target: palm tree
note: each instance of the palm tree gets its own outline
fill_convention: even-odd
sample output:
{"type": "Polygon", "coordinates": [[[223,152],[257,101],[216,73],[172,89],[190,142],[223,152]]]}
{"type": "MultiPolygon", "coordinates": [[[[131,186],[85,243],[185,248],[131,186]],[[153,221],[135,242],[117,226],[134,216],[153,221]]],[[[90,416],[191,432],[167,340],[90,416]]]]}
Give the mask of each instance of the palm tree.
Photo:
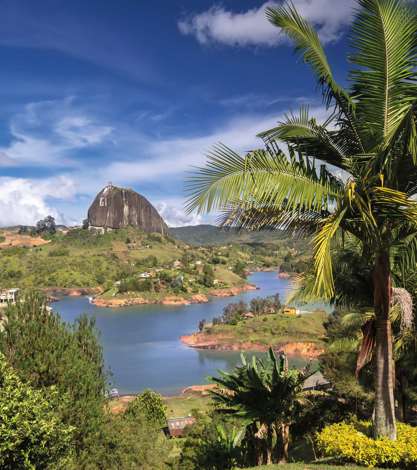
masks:
{"type": "Polygon", "coordinates": [[[223,212],[222,223],[254,229],[277,228],[313,235],[316,280],[310,295],[330,299],[334,294],[331,251],[334,240],[344,233],[351,234],[361,245],[363,253],[372,260],[373,298],[376,322],[375,373],[375,435],[396,439],[393,378],[392,337],[389,315],[392,299],[391,251],[401,245],[405,254],[415,251],[415,237],[417,230],[417,206],[415,199],[417,187],[417,16],[415,3],[398,0],[358,0],[359,6],[351,33],[353,50],[350,60],[353,65],[350,75],[350,87],[346,89],[336,82],[317,33],[298,13],[292,4],[267,9],[267,18],[294,42],[295,49],[312,68],[323,90],[323,95],[330,117],[322,124],[310,116],[307,108],[288,116],[274,128],[260,134],[266,146],[242,156],[223,145],[216,146],[209,155],[206,167],[196,170],[188,182],[189,200],[187,206],[189,210],[209,211],[218,210],[223,212]],[[278,146],[279,141],[289,146],[285,154],[278,146]]]}
{"type": "Polygon", "coordinates": [[[305,379],[310,375],[307,369],[303,371],[287,368],[286,359],[283,355],[278,360],[271,348],[264,361],[253,356],[252,362],[247,362],[245,356],[242,354],[242,365],[235,368],[231,373],[220,372],[220,376],[212,379],[220,386],[212,393],[215,401],[223,407],[223,411],[242,418],[247,424],[246,429],[250,447],[252,447],[256,465],[268,464],[278,461],[287,461],[288,453],[290,427],[306,400],[302,389],[305,379]]]}

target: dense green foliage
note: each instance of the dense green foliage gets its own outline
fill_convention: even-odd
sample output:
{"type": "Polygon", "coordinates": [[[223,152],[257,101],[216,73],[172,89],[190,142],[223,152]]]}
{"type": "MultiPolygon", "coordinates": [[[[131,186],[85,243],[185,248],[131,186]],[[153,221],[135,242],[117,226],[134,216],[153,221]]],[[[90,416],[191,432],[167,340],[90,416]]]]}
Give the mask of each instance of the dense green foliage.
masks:
{"type": "Polygon", "coordinates": [[[357,422],[352,424],[342,423],[334,424],[326,427],[318,434],[317,438],[319,447],[325,456],[330,457],[341,463],[354,463],[366,466],[378,466],[392,468],[415,469],[417,465],[417,428],[401,423],[398,424],[398,436],[396,442],[383,437],[376,440],[372,438],[372,430],[370,422],[357,422]]]}
{"type": "Polygon", "coordinates": [[[175,468],[179,470],[193,470],[197,469],[214,470],[229,470],[240,464],[244,464],[244,446],[242,443],[245,429],[239,421],[232,423],[226,421],[222,416],[217,413],[210,413],[208,416],[201,413],[195,413],[198,420],[196,424],[188,429],[184,442],[181,448],[181,453],[176,463],[175,468]]]}
{"type": "Polygon", "coordinates": [[[234,303],[229,303],[223,310],[221,317],[214,317],[212,321],[214,325],[222,324],[237,325],[239,321],[244,320],[244,315],[249,313],[255,316],[274,314],[277,314],[281,308],[281,304],[279,294],[263,298],[258,297],[251,300],[248,304],[242,301],[234,303]]]}
{"type": "Polygon", "coordinates": [[[36,388],[41,389],[54,386],[62,396],[67,396],[69,400],[64,400],[60,410],[63,421],[75,427],[75,446],[77,451],[83,449],[94,437],[98,424],[102,417],[104,400],[105,378],[101,347],[98,342],[93,321],[83,316],[70,326],[63,322],[58,314],[49,311],[44,299],[33,293],[22,302],[10,307],[6,311],[7,321],[0,335],[0,348],[13,368],[19,371],[20,376],[31,383],[36,388]]]}
{"type": "Polygon", "coordinates": [[[253,357],[252,362],[247,362],[242,354],[242,365],[237,367],[230,373],[221,372],[220,377],[212,378],[220,387],[212,392],[214,399],[225,413],[240,417],[246,425],[246,433],[247,445],[251,447],[248,457],[258,464],[278,462],[287,460],[291,425],[296,421],[302,410],[302,386],[309,372],[295,369],[288,369],[285,357],[281,356],[277,359],[271,348],[267,357],[263,360],[253,357]]]}
{"type": "MultiPolygon", "coordinates": [[[[22,458],[18,440],[30,432],[27,438],[33,438],[33,443],[22,441],[22,446],[28,445],[28,455],[34,452],[45,453],[45,449],[31,447],[50,440],[51,453],[41,458],[50,459],[47,467],[40,466],[35,468],[53,468],[65,454],[66,447],[73,452],[64,468],[73,469],[164,469],[169,451],[169,446],[164,436],[155,424],[155,417],[161,420],[161,409],[157,407],[159,400],[152,392],[145,394],[143,402],[146,412],[129,413],[123,417],[113,417],[108,414],[104,395],[106,379],[101,348],[93,321],[84,316],[79,318],[73,325],[65,324],[60,317],[46,306],[44,298],[32,293],[22,303],[6,308],[7,320],[0,335],[0,348],[8,362],[24,381],[21,392],[16,388],[17,399],[21,396],[22,412],[14,403],[10,411],[16,413],[16,441],[10,440],[16,448],[11,450],[10,459],[22,458]],[[44,412],[49,425],[45,425],[36,414],[44,412]],[[57,446],[55,437],[62,437],[61,447],[57,446]],[[33,418],[25,407],[33,407],[33,418]],[[35,426],[31,430],[31,418],[35,426]],[[26,395],[30,401],[25,403],[26,395]]],[[[0,404],[2,392],[4,399],[11,394],[11,389],[0,389],[0,404]]]]}
{"type": "Polygon", "coordinates": [[[3,470],[64,468],[70,462],[72,455],[72,443],[74,428],[62,422],[57,412],[66,400],[65,396],[60,397],[56,388],[51,387],[40,390],[22,381],[5,360],[4,356],[0,354],[0,466],[3,470]]]}
{"type": "Polygon", "coordinates": [[[146,419],[147,422],[153,425],[157,428],[160,429],[166,426],[166,406],[164,403],[161,395],[149,389],[136,396],[133,401],[130,402],[125,413],[126,415],[135,418],[142,416],[146,419]]]}
{"type": "Polygon", "coordinates": [[[90,446],[74,464],[71,470],[85,469],[90,470],[169,470],[169,455],[172,447],[163,433],[141,415],[135,417],[122,415],[118,416],[105,415],[96,434],[94,445],[90,446]]]}
{"type": "Polygon", "coordinates": [[[304,254],[305,244],[298,249],[293,249],[294,243],[282,240],[276,245],[240,245],[210,246],[197,248],[186,245],[182,242],[156,234],[147,234],[132,227],[116,231],[100,234],[81,229],[71,229],[65,234],[59,231],[54,235],[49,237],[50,243],[31,248],[11,247],[0,250],[0,261],[2,265],[0,272],[0,287],[41,288],[92,288],[100,286],[105,291],[104,296],[112,297],[116,295],[127,296],[131,293],[139,292],[146,296],[176,293],[189,294],[205,292],[212,287],[232,287],[241,285],[245,282],[241,276],[246,274],[246,269],[279,266],[290,254],[295,261],[309,258],[304,254]],[[140,278],[143,273],[150,273],[151,279],[140,278]],[[237,266],[239,275],[235,274],[237,266]]]}

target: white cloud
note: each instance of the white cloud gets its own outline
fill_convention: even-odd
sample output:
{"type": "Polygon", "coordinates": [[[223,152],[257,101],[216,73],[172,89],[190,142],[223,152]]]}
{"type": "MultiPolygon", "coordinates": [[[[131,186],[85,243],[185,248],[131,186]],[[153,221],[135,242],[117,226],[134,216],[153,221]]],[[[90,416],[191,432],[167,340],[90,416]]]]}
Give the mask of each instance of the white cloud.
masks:
{"type": "Polygon", "coordinates": [[[51,215],[56,219],[57,223],[66,223],[65,217],[58,211],[50,205],[50,199],[67,199],[72,197],[76,191],[76,187],[74,183],[69,177],[62,176],[52,178],[37,180],[31,179],[4,177],[0,178],[0,226],[25,225],[32,225],[42,218],[51,215]]]}
{"type": "Polygon", "coordinates": [[[167,202],[163,201],[155,204],[155,206],[161,216],[170,227],[176,227],[188,225],[197,225],[202,223],[203,219],[201,215],[197,214],[189,214],[185,213],[182,199],[174,202],[169,201],[167,202]]]}
{"type": "Polygon", "coordinates": [[[113,131],[112,127],[98,124],[83,110],[74,105],[72,97],[56,101],[42,101],[26,105],[23,111],[12,117],[9,128],[12,139],[8,145],[0,147],[0,166],[19,166],[24,165],[47,166],[69,166],[74,165],[72,158],[73,151],[98,145],[105,141],[113,131]]]}
{"type": "MultiPolygon", "coordinates": [[[[140,142],[144,157],[140,160],[116,161],[105,168],[101,174],[104,181],[110,180],[114,182],[129,183],[158,181],[158,179],[170,177],[174,179],[179,176],[183,176],[184,172],[191,170],[193,166],[203,165],[206,160],[205,154],[216,144],[221,142],[239,152],[244,152],[262,146],[262,141],[255,136],[261,131],[274,127],[283,116],[272,115],[268,116],[252,114],[231,120],[219,129],[205,135],[187,138],[178,138],[154,141],[140,142]]],[[[327,113],[323,107],[311,108],[311,115],[316,117],[320,121],[324,121],[327,113]]]]}
{"type": "Polygon", "coordinates": [[[112,131],[112,127],[95,124],[91,119],[81,115],[65,116],[56,124],[55,129],[56,133],[62,137],[63,137],[69,146],[79,148],[100,144],[112,131]]]}
{"type": "MultiPolygon", "coordinates": [[[[276,27],[266,19],[265,10],[266,6],[276,6],[278,2],[268,1],[258,8],[254,8],[244,12],[233,12],[219,6],[213,6],[207,11],[184,18],[178,22],[179,29],[182,34],[195,36],[200,43],[205,44],[214,42],[234,46],[248,46],[252,45],[275,46],[283,42],[284,38],[276,27]]],[[[292,0],[300,14],[315,25],[323,42],[327,43],[336,40],[345,26],[351,22],[353,15],[354,0],[292,0]]]]}

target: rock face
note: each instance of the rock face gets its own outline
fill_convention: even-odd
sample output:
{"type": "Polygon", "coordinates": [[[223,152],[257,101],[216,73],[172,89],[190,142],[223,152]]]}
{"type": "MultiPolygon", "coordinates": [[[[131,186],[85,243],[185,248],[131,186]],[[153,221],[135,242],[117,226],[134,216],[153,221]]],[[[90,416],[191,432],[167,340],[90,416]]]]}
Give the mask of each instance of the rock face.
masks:
{"type": "Polygon", "coordinates": [[[97,194],[97,195],[88,211],[88,227],[91,229],[105,230],[110,229],[118,229],[130,226],[142,229],[146,232],[154,232],[164,234],[168,233],[168,228],[164,221],[157,211],[147,199],[141,195],[130,189],[119,188],[110,184],[97,194]]]}

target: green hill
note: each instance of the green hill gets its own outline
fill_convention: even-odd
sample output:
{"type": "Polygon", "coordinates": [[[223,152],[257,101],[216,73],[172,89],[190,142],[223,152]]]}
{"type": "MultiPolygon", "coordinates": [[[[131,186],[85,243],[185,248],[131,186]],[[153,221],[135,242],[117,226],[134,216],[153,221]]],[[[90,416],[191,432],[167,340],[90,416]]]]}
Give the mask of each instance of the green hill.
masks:
{"type": "Polygon", "coordinates": [[[240,264],[236,270],[237,261],[253,258],[252,249],[247,247],[228,249],[205,247],[192,247],[171,237],[164,237],[159,234],[146,233],[134,228],[121,229],[100,234],[77,228],[51,236],[49,243],[34,247],[21,246],[0,248],[0,288],[18,287],[23,288],[94,288],[98,287],[112,295],[119,293],[127,294],[131,290],[157,295],[161,292],[168,293],[205,293],[209,287],[224,288],[241,286],[246,283],[242,276],[245,265],[240,264]]]}
{"type": "Polygon", "coordinates": [[[170,228],[170,233],[177,239],[193,245],[219,245],[231,243],[270,243],[279,240],[287,240],[288,236],[278,231],[266,231],[256,232],[245,230],[238,230],[234,228],[224,229],[217,226],[206,224],[201,225],[170,228]]]}
{"type": "MultiPolygon", "coordinates": [[[[242,287],[245,283],[245,273],[259,269],[276,269],[280,267],[286,271],[303,271],[309,261],[305,243],[282,238],[269,243],[254,242],[251,233],[248,239],[252,243],[246,243],[242,233],[230,232],[223,239],[234,243],[197,246],[172,238],[178,235],[178,230],[173,230],[170,237],[146,232],[130,227],[101,234],[78,228],[60,231],[44,240],[38,236],[13,234],[13,241],[18,246],[11,246],[7,243],[0,246],[0,289],[13,287],[42,289],[65,288],[100,288],[104,298],[120,298],[141,297],[150,301],[156,301],[167,295],[182,295],[207,294],[212,289],[242,287]]],[[[224,233],[214,226],[200,227],[196,230],[212,234],[211,239],[221,240],[216,236],[224,233]]]]}

